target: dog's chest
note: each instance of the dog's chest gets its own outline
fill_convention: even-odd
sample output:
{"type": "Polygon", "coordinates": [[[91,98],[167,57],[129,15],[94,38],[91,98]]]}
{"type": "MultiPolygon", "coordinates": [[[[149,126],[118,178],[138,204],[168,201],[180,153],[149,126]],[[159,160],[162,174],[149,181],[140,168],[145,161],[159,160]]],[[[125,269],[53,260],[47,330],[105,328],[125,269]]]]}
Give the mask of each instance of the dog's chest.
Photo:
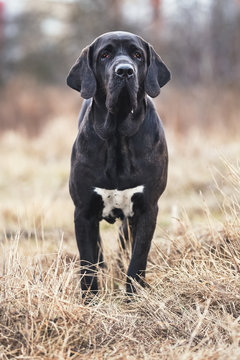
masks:
{"type": "Polygon", "coordinates": [[[141,185],[136,187],[123,190],[114,189],[112,190],[100,188],[94,188],[94,190],[97,194],[101,196],[103,203],[102,217],[105,218],[111,217],[115,217],[114,213],[116,209],[120,209],[125,217],[131,217],[134,215],[133,208],[133,196],[139,193],[143,193],[145,186],[141,185]]]}

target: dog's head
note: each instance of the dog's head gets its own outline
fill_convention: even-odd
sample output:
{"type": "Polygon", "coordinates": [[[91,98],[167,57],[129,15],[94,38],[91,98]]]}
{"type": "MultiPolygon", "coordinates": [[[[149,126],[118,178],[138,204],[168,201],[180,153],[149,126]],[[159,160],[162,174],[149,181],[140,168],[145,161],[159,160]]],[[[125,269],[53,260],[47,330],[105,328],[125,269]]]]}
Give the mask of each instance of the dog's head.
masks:
{"type": "Polygon", "coordinates": [[[92,44],[85,48],[71,69],[67,78],[67,84],[74,89],[80,92],[82,97],[86,99],[93,97],[97,95],[105,99],[106,106],[109,112],[114,113],[116,108],[124,104],[128,112],[133,111],[137,108],[138,95],[145,92],[152,97],[156,97],[160,92],[160,88],[164,86],[170,79],[170,73],[166,66],[151,45],[150,45],[140,37],[127,32],[119,32],[117,31],[104,34],[96,39],[92,44]]]}

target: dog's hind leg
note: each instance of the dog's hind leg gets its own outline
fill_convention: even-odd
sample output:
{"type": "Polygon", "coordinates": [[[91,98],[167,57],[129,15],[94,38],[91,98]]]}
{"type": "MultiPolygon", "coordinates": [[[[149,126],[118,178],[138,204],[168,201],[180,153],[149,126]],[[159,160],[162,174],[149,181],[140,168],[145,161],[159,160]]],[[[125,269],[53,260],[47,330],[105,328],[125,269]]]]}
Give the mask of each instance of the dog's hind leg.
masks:
{"type": "Polygon", "coordinates": [[[131,228],[129,222],[127,218],[124,218],[124,219],[121,226],[119,230],[119,238],[120,248],[124,250],[126,249],[126,245],[128,244],[132,237],[131,232],[131,228]]]}
{"type": "Polygon", "coordinates": [[[102,269],[103,267],[104,269],[105,265],[103,257],[103,252],[101,238],[100,234],[98,234],[98,237],[96,251],[96,264],[97,262],[102,269]]]}
{"type": "Polygon", "coordinates": [[[131,255],[132,250],[133,248],[134,228],[133,224],[131,222],[128,218],[124,218],[124,219],[121,226],[119,230],[119,239],[118,237],[119,243],[119,244],[118,265],[122,273],[123,271],[124,273],[124,268],[127,266],[124,266],[124,260],[122,259],[126,258],[126,261],[129,262],[131,255]]]}

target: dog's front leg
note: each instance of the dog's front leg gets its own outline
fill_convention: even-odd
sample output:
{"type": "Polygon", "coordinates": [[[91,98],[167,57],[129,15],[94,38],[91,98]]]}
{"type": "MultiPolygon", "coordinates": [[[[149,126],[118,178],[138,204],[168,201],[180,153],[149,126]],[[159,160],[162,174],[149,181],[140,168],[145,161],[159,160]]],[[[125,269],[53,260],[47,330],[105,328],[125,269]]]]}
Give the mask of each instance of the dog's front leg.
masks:
{"type": "Polygon", "coordinates": [[[81,279],[81,287],[83,291],[89,291],[92,293],[97,293],[98,289],[97,278],[97,269],[96,265],[99,260],[99,238],[100,240],[99,231],[99,222],[95,219],[87,219],[78,208],[75,208],[74,220],[75,224],[75,231],[79,253],[80,253],[81,279]]]}
{"type": "Polygon", "coordinates": [[[145,284],[144,277],[145,279],[145,272],[147,261],[148,254],[150,249],[151,243],[155,228],[158,209],[157,205],[154,207],[152,207],[144,212],[137,220],[134,226],[135,228],[135,235],[133,241],[133,249],[132,256],[129,267],[127,275],[127,279],[126,290],[128,295],[136,291],[132,283],[133,279],[137,281],[140,285],[144,286],[145,284]]]}

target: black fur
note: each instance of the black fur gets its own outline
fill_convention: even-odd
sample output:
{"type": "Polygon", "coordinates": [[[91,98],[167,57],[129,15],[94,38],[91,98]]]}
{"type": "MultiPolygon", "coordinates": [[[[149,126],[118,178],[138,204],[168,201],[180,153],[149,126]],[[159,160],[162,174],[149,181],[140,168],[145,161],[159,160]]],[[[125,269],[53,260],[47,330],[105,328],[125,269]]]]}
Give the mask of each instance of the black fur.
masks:
{"type": "MultiPolygon", "coordinates": [[[[102,218],[103,202],[101,196],[93,191],[95,187],[122,190],[144,185],[144,192],[132,196],[134,216],[128,219],[133,239],[132,256],[127,275],[127,292],[131,294],[135,290],[132,284],[132,278],[144,286],[144,279],[148,253],[155,228],[158,209],[157,203],[166,186],[168,158],[166,141],[162,125],[152,102],[148,96],[155,97],[159,94],[160,90],[170,79],[170,74],[167,68],[159,56],[150,45],[141,38],[133,34],[125,32],[111,32],[98,37],[91,45],[83,50],[79,58],[70,71],[67,80],[68,85],[81,93],[82,97],[86,99],[80,114],[78,135],[73,146],[71,162],[70,193],[75,205],[75,229],[82,267],[81,285],[83,290],[89,290],[94,293],[98,290],[96,271],[96,265],[102,259],[99,230],[99,222],[102,218]],[[133,69],[129,76],[122,78],[115,73],[117,64],[125,64],[133,69]]],[[[113,214],[106,219],[112,224],[117,217],[122,218],[125,230],[127,220],[120,209],[114,209],[113,214]]]]}

